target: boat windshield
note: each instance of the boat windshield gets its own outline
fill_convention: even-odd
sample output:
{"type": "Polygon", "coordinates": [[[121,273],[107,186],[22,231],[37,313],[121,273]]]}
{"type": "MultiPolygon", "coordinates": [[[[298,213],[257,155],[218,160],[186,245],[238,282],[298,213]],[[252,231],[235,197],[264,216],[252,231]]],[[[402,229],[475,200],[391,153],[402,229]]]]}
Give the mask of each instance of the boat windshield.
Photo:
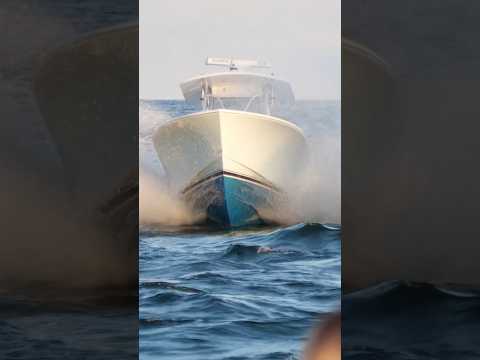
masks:
{"type": "Polygon", "coordinates": [[[204,110],[227,109],[236,110],[260,113],[265,114],[270,114],[273,109],[273,103],[272,99],[266,98],[263,96],[254,96],[249,98],[243,97],[224,97],[226,98],[211,96],[209,100],[205,102],[204,110]]]}
{"type": "MultiPolygon", "coordinates": [[[[280,107],[289,105],[294,101],[289,85],[272,78],[257,75],[236,73],[238,74],[227,73],[210,77],[203,78],[201,82],[197,82],[196,86],[200,87],[200,93],[198,94],[199,104],[203,110],[228,109],[260,113],[269,115],[280,107]]],[[[192,96],[193,100],[195,101],[195,96],[192,96]]]]}

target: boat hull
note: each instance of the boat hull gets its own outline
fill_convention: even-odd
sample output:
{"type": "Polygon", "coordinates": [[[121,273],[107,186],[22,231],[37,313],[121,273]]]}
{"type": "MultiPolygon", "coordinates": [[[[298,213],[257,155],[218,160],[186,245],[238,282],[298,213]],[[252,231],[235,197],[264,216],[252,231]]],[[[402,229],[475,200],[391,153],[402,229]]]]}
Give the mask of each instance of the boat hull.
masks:
{"type": "Polygon", "coordinates": [[[249,180],[226,172],[222,172],[209,178],[195,186],[187,190],[184,195],[185,200],[192,207],[192,211],[196,213],[203,211],[208,222],[214,223],[223,227],[236,227],[262,225],[269,221],[262,217],[264,210],[273,210],[273,204],[279,200],[281,195],[272,189],[249,180]]]}
{"type": "Polygon", "coordinates": [[[212,111],[197,113],[176,119],[159,128],[154,135],[154,144],[173,191],[177,192],[195,213],[196,217],[205,219],[225,227],[235,227],[278,222],[272,214],[279,213],[284,214],[289,211],[284,207],[289,203],[285,201],[288,188],[293,186],[307,159],[307,149],[304,137],[300,129],[291,123],[274,117],[253,113],[223,109],[212,111]]]}

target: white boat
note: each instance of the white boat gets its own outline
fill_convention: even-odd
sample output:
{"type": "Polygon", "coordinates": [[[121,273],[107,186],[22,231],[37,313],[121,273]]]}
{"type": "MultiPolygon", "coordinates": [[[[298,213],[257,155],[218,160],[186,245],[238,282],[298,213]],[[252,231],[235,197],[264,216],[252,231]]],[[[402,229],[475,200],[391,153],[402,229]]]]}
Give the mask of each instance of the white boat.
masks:
{"type": "Polygon", "coordinates": [[[195,213],[205,220],[211,221],[225,227],[236,227],[255,224],[276,222],[288,212],[288,201],[285,190],[292,187],[305,165],[308,153],[304,135],[296,125],[270,114],[291,107],[294,102],[294,96],[289,84],[270,75],[253,72],[252,68],[265,68],[269,65],[254,61],[208,58],[207,65],[229,66],[227,71],[194,77],[181,84],[184,97],[198,112],[177,118],[157,129],[154,135],[154,144],[173,190],[179,193],[195,213]]]}

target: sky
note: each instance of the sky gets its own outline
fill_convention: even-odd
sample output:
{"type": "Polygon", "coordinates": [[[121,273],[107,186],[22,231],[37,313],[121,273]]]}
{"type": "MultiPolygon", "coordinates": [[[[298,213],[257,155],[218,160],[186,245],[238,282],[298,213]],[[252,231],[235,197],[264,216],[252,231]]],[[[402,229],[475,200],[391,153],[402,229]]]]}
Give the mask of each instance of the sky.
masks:
{"type": "Polygon", "coordinates": [[[191,77],[214,70],[205,66],[206,56],[257,59],[267,60],[273,65],[272,70],[277,77],[290,82],[297,99],[340,99],[341,79],[341,35],[341,0],[240,0],[234,1],[218,0],[140,0],[140,36],[139,51],[140,59],[139,82],[141,99],[183,99],[179,86],[181,82],[191,77]]]}

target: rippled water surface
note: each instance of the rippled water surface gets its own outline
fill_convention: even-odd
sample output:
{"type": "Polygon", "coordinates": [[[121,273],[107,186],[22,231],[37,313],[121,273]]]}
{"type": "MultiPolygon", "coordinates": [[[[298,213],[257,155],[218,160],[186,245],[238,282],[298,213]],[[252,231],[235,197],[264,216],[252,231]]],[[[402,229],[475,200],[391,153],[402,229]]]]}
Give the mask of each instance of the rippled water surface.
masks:
{"type": "Polygon", "coordinates": [[[443,285],[395,281],[381,284],[346,296],[342,301],[342,342],[343,358],[350,360],[362,360],[379,359],[400,360],[461,359],[469,360],[480,359],[480,289],[463,286],[443,285]]]}
{"type": "Polygon", "coordinates": [[[297,359],[306,336],[312,324],[339,306],[340,284],[340,231],[315,224],[299,224],[292,227],[259,229],[223,232],[196,229],[183,232],[172,232],[156,230],[144,231],[140,238],[140,351],[142,359],[164,358],[187,359],[297,359]]]}
{"type": "Polygon", "coordinates": [[[105,359],[137,359],[138,326],[137,315],[137,301],[135,292],[94,290],[88,291],[64,290],[61,295],[58,289],[38,289],[30,292],[16,291],[16,295],[8,294],[0,294],[0,359],[7,359],[105,359]]]}

